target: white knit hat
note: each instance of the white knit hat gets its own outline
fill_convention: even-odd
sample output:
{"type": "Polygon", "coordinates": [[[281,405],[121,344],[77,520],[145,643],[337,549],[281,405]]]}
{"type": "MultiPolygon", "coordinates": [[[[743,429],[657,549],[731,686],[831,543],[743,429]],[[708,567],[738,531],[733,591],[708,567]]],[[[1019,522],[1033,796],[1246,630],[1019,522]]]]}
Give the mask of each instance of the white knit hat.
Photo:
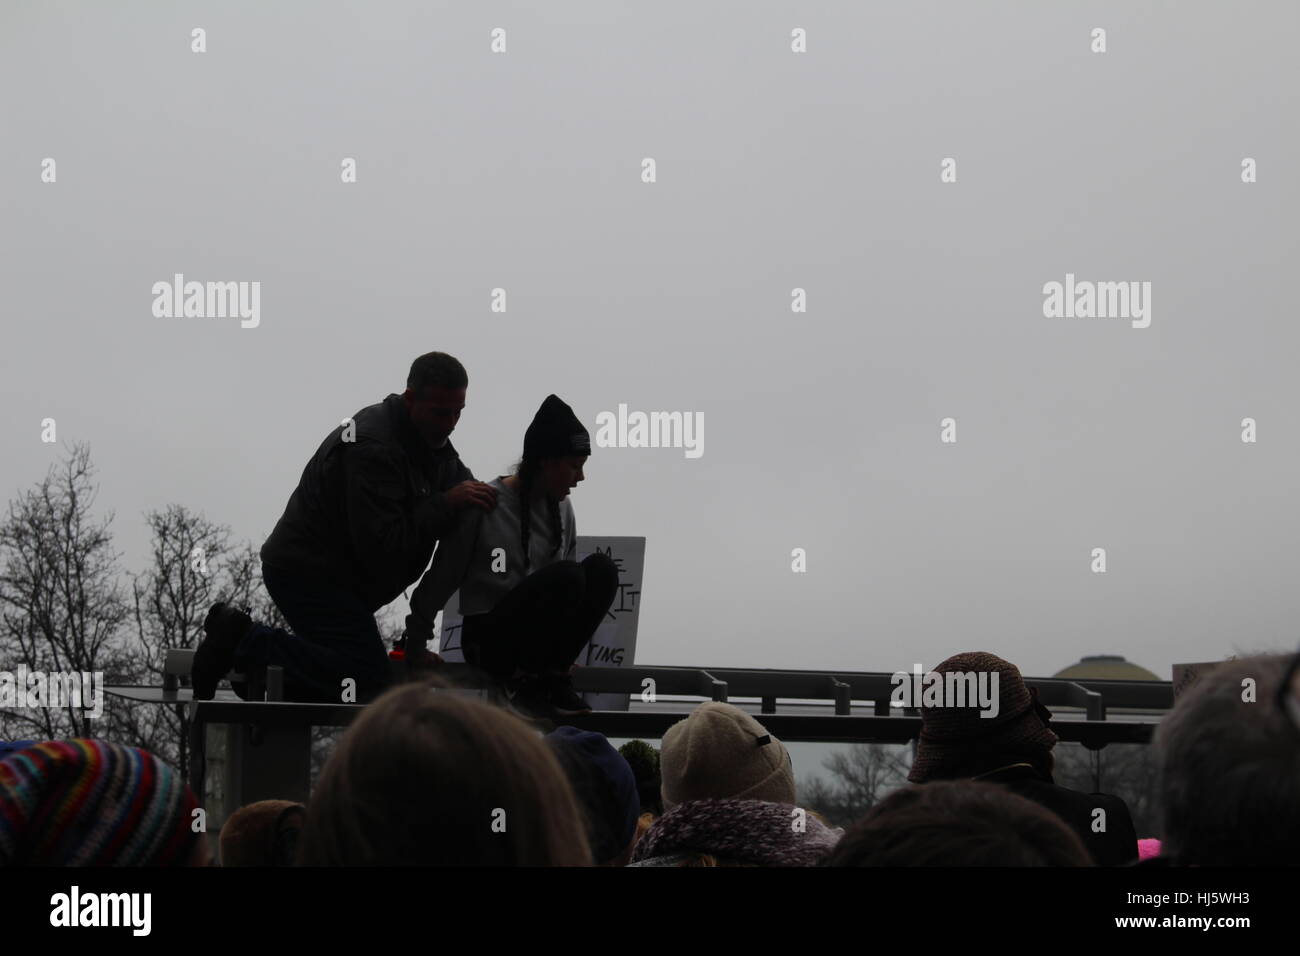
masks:
{"type": "Polygon", "coordinates": [[[700,799],[749,799],[788,804],[796,803],[795,784],[791,760],[783,744],[747,713],[728,703],[709,701],[701,704],[686,718],[676,723],[664,734],[661,751],[661,795],[665,811],[679,803],[700,799]]]}

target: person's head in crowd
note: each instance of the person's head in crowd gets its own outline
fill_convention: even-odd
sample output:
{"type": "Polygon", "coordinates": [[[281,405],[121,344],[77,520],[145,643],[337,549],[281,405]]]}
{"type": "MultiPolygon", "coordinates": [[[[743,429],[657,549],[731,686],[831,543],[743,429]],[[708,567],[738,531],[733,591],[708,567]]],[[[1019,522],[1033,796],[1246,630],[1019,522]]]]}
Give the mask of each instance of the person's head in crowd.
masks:
{"type": "Polygon", "coordinates": [[[709,701],[701,704],[687,717],[671,726],[664,734],[660,757],[662,804],[665,812],[686,801],[729,798],[767,801],[793,805],[796,801],[795,783],[791,759],[784,745],[749,714],[728,703],[709,701]]]}
{"type": "Polygon", "coordinates": [[[788,804],[752,799],[700,799],[678,803],[656,819],[635,846],[632,867],[752,866],[765,867],[815,866],[834,846],[842,831],[828,827],[805,809],[788,804]]]}
{"type": "Polygon", "coordinates": [[[985,675],[990,689],[993,672],[998,674],[998,708],[996,717],[981,716],[981,709],[974,700],[970,706],[921,706],[922,727],[915,758],[907,779],[912,783],[972,777],[1009,763],[1028,762],[1050,781],[1054,762],[1051,752],[1059,738],[1047,727],[1051,715],[1025,683],[1018,667],[1005,660],[987,652],[966,652],[952,656],[935,667],[933,672],[985,675]]]}
{"type": "Polygon", "coordinates": [[[1276,697],[1291,658],[1260,656],[1225,662],[1206,674],[1182,694],[1156,730],[1155,740],[1162,813],[1161,854],[1179,865],[1216,866],[1293,865],[1300,861],[1300,730],[1276,697]]]}
{"type": "Polygon", "coordinates": [[[220,832],[220,862],[223,867],[252,867],[293,866],[295,859],[297,845],[305,817],[305,807],[299,803],[282,800],[263,800],[240,808],[228,818],[220,832]]]}
{"type": "Polygon", "coordinates": [[[589,845],[596,865],[623,866],[629,861],[636,838],[640,806],[634,774],[628,763],[603,735],[563,725],[545,738],[562,766],[585,818],[589,845]]]}
{"type": "Polygon", "coordinates": [[[212,857],[204,834],[195,830],[197,800],[177,771],[147,751],[91,738],[43,742],[9,754],[0,763],[0,865],[85,866],[178,866],[210,864],[212,857]]]}
{"type": "Polygon", "coordinates": [[[626,742],[619,750],[630,766],[636,780],[638,796],[642,811],[657,816],[663,813],[661,791],[660,752],[642,740],[634,739],[626,742]]]}
{"type": "Polygon", "coordinates": [[[900,788],[872,807],[861,821],[849,828],[822,864],[835,867],[1064,866],[1091,866],[1094,862],[1078,836],[1055,814],[1038,804],[995,784],[964,780],[935,782],[900,788]]]}
{"type": "Polygon", "coordinates": [[[440,447],[454,430],[465,405],[468,377],[464,366],[451,355],[440,352],[430,352],[416,358],[410,367],[406,388],[402,396],[412,424],[425,441],[432,447],[440,447]]]}
{"type": "Polygon", "coordinates": [[[559,763],[541,738],[524,723],[507,712],[449,692],[435,692],[431,683],[408,683],[388,691],[367,707],[350,727],[327,762],[311,798],[299,844],[300,865],[486,865],[509,866],[590,865],[591,859],[580,812],[559,763]]]}

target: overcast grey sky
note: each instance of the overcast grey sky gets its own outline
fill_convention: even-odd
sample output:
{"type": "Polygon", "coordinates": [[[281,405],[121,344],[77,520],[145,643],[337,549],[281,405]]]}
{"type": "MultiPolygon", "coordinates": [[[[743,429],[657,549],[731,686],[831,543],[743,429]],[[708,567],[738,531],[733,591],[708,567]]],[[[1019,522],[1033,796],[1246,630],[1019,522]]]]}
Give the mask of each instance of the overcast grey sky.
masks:
{"type": "Polygon", "coordinates": [[[993,651],[1042,676],[1091,653],[1120,653],[1168,678],[1170,663],[1299,643],[1296,326],[1298,7],[1279,3],[460,3],[6,3],[0,6],[0,277],[4,320],[1,490],[7,498],[39,479],[67,441],[89,441],[128,567],[146,564],[145,510],[179,501],[259,543],[275,523],[308,457],[339,419],[402,388],[411,359],[434,348],[460,357],[472,378],[455,445],[480,479],[506,472],[544,395],[559,393],[595,433],[596,415],[619,407],[704,414],[704,455],[689,460],[680,449],[596,448],[573,502],[580,533],[648,537],[638,663],[904,671],[970,648],[993,651]],[[155,318],[151,286],[180,272],[189,280],[261,282],[260,325],[242,329],[238,318],[155,318]],[[1151,326],[1116,318],[1045,319],[1043,286],[1073,273],[1081,280],[1151,282],[1151,326]],[[57,419],[59,446],[40,442],[43,418],[57,419]],[[957,443],[940,443],[942,418],[957,420],[957,443]],[[508,312],[489,311],[493,288],[507,289],[508,312]],[[357,159],[357,183],[339,181],[344,157],[357,159]],[[1092,28],[1107,29],[1107,52],[1090,52],[1092,28]],[[1241,442],[1242,418],[1257,419],[1258,442],[1241,442]],[[957,159],[957,182],[939,182],[944,157],[957,159]],[[1257,160],[1258,183],[1242,183],[1242,158],[1257,160]],[[207,53],[191,53],[192,28],[206,29],[207,53]],[[807,53],[791,52],[792,29],[807,30],[807,53]],[[807,573],[791,571],[791,549],[806,549],[807,573]],[[494,27],[506,30],[507,53],[490,52],[494,27]],[[791,312],[793,288],[806,289],[807,313],[791,312]],[[642,183],[642,158],[656,159],[657,182],[642,183]],[[1107,573],[1090,570],[1095,547],[1107,549],[1107,573]],[[57,183],[40,181],[44,158],[56,159],[57,183]]]}

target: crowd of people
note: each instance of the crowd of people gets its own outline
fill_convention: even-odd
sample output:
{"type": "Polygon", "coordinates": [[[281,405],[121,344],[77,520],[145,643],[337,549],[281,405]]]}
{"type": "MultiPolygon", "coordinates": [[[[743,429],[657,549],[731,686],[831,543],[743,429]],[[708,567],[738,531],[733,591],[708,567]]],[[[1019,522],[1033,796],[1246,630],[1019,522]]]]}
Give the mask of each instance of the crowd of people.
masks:
{"type": "Polygon", "coordinates": [[[987,653],[963,653],[944,661],[939,671],[989,667],[1000,672],[1000,709],[991,723],[974,709],[922,705],[922,730],[908,783],[886,796],[846,831],[829,825],[814,811],[800,806],[789,751],[752,714],[725,702],[703,702],[665,733],[659,749],[635,740],[617,750],[600,734],[564,724],[547,734],[508,709],[430,680],[412,680],[383,692],[349,727],[330,756],[307,804],[271,799],[238,809],[223,823],[216,855],[195,821],[198,802],[175,770],[144,750],[88,739],[4,745],[0,752],[0,865],[447,866],[1198,866],[1290,864],[1300,848],[1300,733],[1288,688],[1292,657],[1255,657],[1222,663],[1182,696],[1156,730],[1162,821],[1160,832],[1140,841],[1122,799],[1066,789],[1053,781],[1051,720],[1012,664],[987,653]]]}

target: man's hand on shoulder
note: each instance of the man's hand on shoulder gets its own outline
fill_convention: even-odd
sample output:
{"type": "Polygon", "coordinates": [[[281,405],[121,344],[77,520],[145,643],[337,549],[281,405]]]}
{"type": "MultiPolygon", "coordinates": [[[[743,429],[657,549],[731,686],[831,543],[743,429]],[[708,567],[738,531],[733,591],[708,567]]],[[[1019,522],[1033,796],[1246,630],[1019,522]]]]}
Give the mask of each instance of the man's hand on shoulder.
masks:
{"type": "Polygon", "coordinates": [[[445,493],[445,498],[448,504],[457,510],[461,510],[470,507],[477,507],[486,512],[490,511],[496,506],[497,496],[496,489],[485,483],[474,480],[468,480],[455,485],[445,493]]]}

